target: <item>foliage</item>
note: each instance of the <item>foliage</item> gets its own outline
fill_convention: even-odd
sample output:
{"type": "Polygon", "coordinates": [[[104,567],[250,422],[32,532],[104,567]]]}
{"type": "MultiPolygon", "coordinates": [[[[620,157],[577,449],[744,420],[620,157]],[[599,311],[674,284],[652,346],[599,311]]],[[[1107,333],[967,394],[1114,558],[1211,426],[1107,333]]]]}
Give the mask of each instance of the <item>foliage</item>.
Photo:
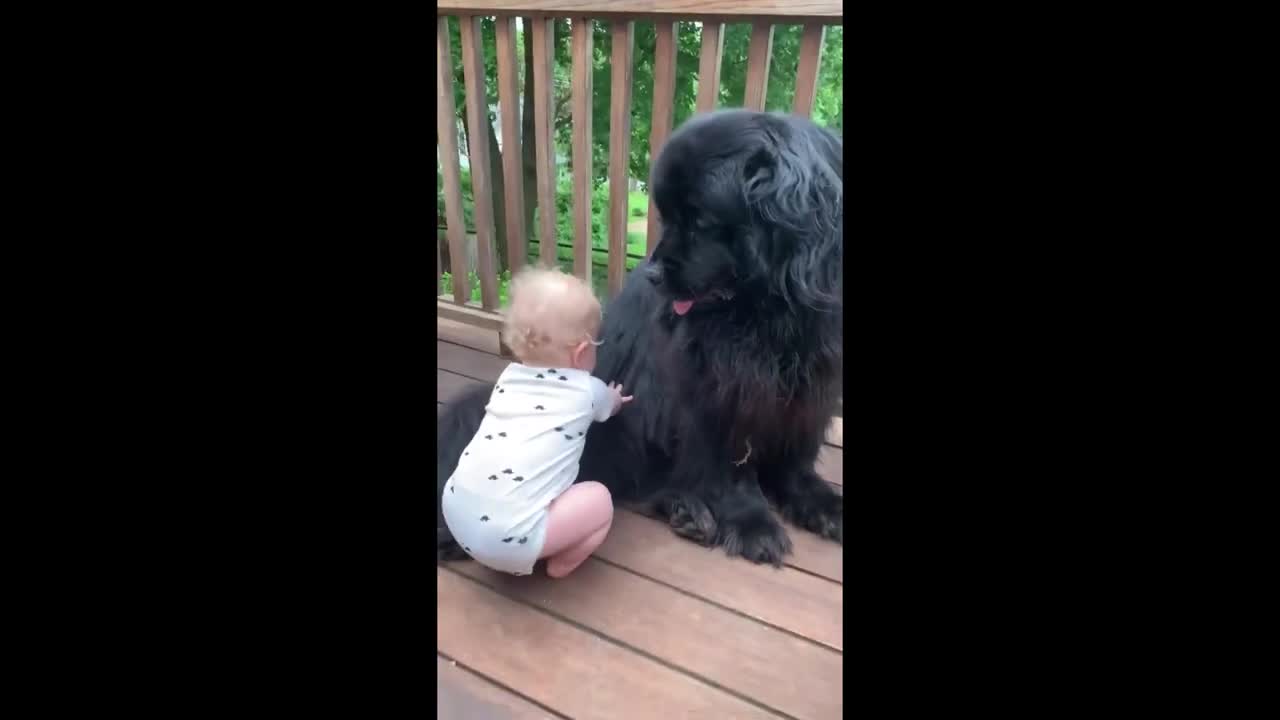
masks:
{"type": "MultiPolygon", "coordinates": [[[[474,233],[474,208],[472,182],[470,173],[467,168],[460,168],[461,194],[463,210],[464,224],[467,233],[474,233]]],[[[444,228],[447,224],[447,216],[443,189],[444,183],[442,172],[438,164],[437,171],[437,210],[438,226],[444,228]]]]}
{"type": "MultiPolygon", "coordinates": [[[[509,289],[511,277],[511,270],[503,270],[499,275],[499,307],[505,307],[509,301],[509,289]]],[[[477,303],[481,303],[481,289],[477,273],[473,270],[469,272],[470,301],[477,303]]],[[[446,271],[441,274],[441,294],[452,297],[453,289],[453,278],[451,273],[446,271]]]]}
{"type": "MultiPolygon", "coordinates": [[[[572,179],[562,173],[557,186],[557,230],[559,243],[572,245],[574,234],[572,210],[573,202],[573,188],[572,179]]],[[[592,189],[592,248],[604,251],[608,246],[608,209],[609,189],[607,184],[599,184],[592,189]]],[[[462,167],[460,174],[463,188],[461,192],[465,227],[468,234],[475,233],[470,171],[462,167]]],[[[630,196],[631,216],[639,218],[647,216],[647,195],[633,192],[630,196]]],[[[535,221],[532,227],[526,229],[526,236],[530,242],[537,242],[540,225],[539,214],[535,210],[535,221]]],[[[446,215],[443,192],[437,194],[437,211],[440,227],[444,227],[446,215]]],[[[641,233],[635,250],[632,246],[634,239],[628,240],[630,254],[644,255],[645,236],[641,233]]],[[[443,185],[443,177],[438,168],[437,175],[438,186],[443,185]]]]}
{"type": "MultiPolygon", "coordinates": [[[[653,22],[634,22],[634,33],[629,176],[645,183],[648,179],[657,27],[653,22]]],[[[592,91],[593,176],[601,182],[607,179],[610,126],[612,23],[592,21],[593,38],[592,91]]],[[[802,25],[775,25],[765,109],[789,113],[793,101],[802,25]]],[[[819,82],[813,117],[820,125],[842,125],[843,69],[843,26],[827,27],[819,70],[819,82]]],[[[677,127],[695,111],[702,26],[685,22],[677,24],[677,51],[673,127],[677,127]]],[[[570,20],[562,18],[555,20],[554,71],[556,105],[560,112],[555,136],[558,152],[571,161],[572,125],[571,118],[572,66],[570,20]]],[[[719,107],[739,107],[743,104],[751,24],[726,24],[719,97],[719,107]]],[[[486,100],[490,107],[497,105],[496,34],[493,18],[481,19],[486,100]]],[[[458,17],[448,18],[455,72],[454,97],[459,115],[466,111],[458,17]]],[[[526,33],[518,29],[516,35],[518,57],[522,57],[526,33]]],[[[522,77],[523,63],[517,62],[522,77]]]]}
{"type": "Polygon", "coordinates": [[[628,194],[629,214],[634,217],[646,217],[648,214],[648,205],[649,199],[648,194],[644,191],[633,191],[628,194]]]}
{"type": "MultiPolygon", "coordinates": [[[[608,165],[612,71],[612,23],[592,20],[592,46],[592,228],[593,268],[604,261],[601,251],[607,248],[608,200],[608,165]]],[[[557,155],[568,160],[560,165],[556,197],[558,256],[572,270],[572,155],[572,65],[570,20],[561,17],[554,22],[554,72],[555,140],[557,155]]],[[[649,137],[652,125],[656,31],[654,22],[634,22],[633,67],[628,174],[646,186],[650,168],[649,137]]],[[[843,126],[843,26],[829,26],[825,32],[813,118],[818,124],[834,128],[843,126]]],[[[802,26],[777,24],[774,33],[765,109],[790,113],[793,100],[802,26]]],[[[695,113],[701,38],[701,24],[678,22],[673,125],[677,127],[695,113]]],[[[718,107],[740,107],[743,103],[751,25],[730,23],[725,28],[718,107]]],[[[496,31],[494,18],[483,18],[480,22],[487,108],[497,107],[496,31]]],[[[454,98],[460,121],[467,107],[458,17],[448,18],[454,71],[454,98]]],[[[461,170],[464,223],[474,233],[472,191],[469,171],[461,170]]],[[[628,222],[648,216],[648,197],[642,192],[630,192],[628,222]]],[[[525,30],[518,22],[516,36],[518,86],[523,93],[525,30]]],[[[645,233],[628,233],[628,254],[644,255],[645,233]]],[[[437,165],[437,210],[440,226],[445,225],[443,178],[437,165]]],[[[537,258],[537,220],[526,230],[532,258],[537,258]]],[[[459,136],[459,152],[468,153],[467,138],[459,136]]],[[[505,192],[519,192],[519,188],[506,188],[505,192]]],[[[478,283],[472,291],[478,301],[478,283]]],[[[489,121],[496,119],[490,109],[489,121]]],[[[495,214],[503,211],[495,204],[495,214]]]]}

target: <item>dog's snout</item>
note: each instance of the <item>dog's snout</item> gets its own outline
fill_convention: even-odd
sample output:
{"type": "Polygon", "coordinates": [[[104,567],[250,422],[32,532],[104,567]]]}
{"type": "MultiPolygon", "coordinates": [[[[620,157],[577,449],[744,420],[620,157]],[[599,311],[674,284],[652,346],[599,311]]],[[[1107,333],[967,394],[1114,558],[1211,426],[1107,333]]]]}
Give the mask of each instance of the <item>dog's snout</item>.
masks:
{"type": "Polygon", "coordinates": [[[649,262],[644,271],[646,277],[654,286],[662,284],[663,274],[661,265],[657,262],[649,262]]]}

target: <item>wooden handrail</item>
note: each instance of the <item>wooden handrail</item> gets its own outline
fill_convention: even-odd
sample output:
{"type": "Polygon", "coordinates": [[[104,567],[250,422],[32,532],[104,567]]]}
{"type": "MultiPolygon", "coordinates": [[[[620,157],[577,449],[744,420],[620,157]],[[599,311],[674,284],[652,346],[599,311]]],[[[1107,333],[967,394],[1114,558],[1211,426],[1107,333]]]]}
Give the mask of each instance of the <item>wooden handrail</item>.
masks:
{"type": "Polygon", "coordinates": [[[531,16],[589,17],[601,19],[639,19],[693,21],[748,22],[767,20],[778,23],[792,23],[819,22],[830,25],[841,25],[843,21],[843,2],[828,0],[793,0],[787,3],[776,0],[437,0],[438,15],[531,16]]]}

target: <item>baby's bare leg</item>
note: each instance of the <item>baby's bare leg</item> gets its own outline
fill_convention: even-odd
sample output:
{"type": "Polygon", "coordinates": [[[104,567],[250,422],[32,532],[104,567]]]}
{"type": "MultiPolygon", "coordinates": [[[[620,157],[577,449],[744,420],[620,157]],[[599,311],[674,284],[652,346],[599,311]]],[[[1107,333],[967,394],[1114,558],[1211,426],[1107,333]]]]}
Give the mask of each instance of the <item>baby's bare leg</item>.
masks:
{"type": "Polygon", "coordinates": [[[573,571],[604,541],[612,522],[613,508],[610,492],[601,483],[588,481],[575,484],[551,503],[548,512],[546,535],[542,552],[540,557],[547,558],[547,575],[554,578],[564,577],[573,571]]]}

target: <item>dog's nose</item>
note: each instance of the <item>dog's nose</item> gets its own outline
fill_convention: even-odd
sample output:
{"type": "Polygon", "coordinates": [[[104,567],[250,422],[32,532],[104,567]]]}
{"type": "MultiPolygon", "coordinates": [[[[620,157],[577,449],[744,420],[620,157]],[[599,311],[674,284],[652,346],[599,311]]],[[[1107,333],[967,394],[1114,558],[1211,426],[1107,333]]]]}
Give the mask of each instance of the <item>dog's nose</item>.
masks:
{"type": "Polygon", "coordinates": [[[655,286],[661,284],[663,277],[661,265],[659,263],[650,261],[645,268],[644,273],[646,278],[655,286]]]}

